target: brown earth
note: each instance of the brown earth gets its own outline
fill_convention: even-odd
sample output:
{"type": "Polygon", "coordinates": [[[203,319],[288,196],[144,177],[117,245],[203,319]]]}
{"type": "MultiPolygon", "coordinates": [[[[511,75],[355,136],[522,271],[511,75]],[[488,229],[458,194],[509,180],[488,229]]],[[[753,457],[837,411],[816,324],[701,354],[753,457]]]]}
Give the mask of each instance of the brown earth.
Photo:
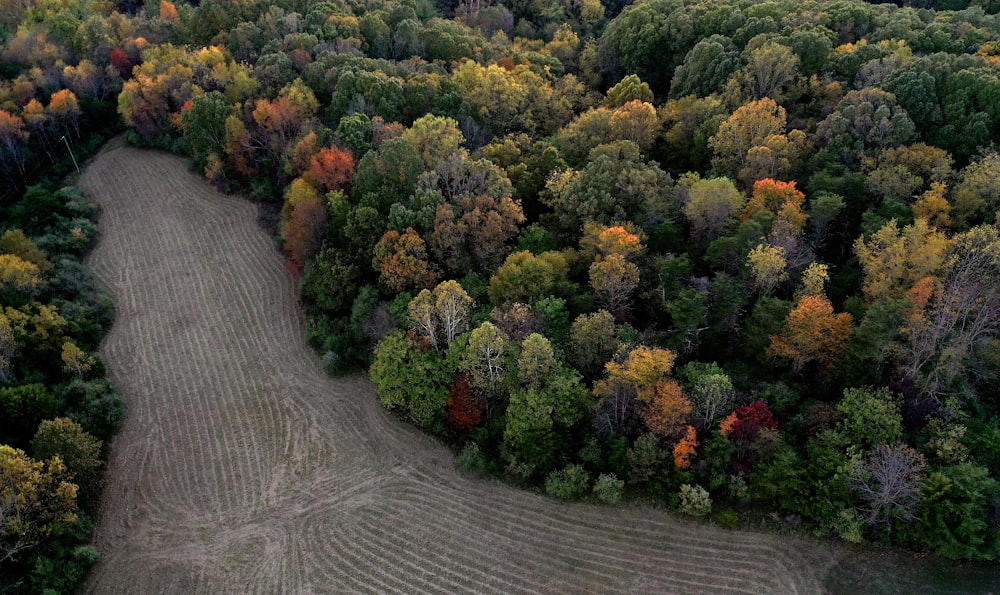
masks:
{"type": "MultiPolygon", "coordinates": [[[[828,574],[845,566],[842,550],[806,539],[721,529],[641,506],[614,508],[558,502],[492,481],[461,476],[448,449],[385,413],[365,377],[329,378],[306,343],[296,287],[273,243],[257,225],[254,204],[216,193],[177,156],[111,145],[88,166],[79,183],[101,206],[101,239],[87,263],[116,298],[118,319],[101,350],[110,374],[128,404],[123,428],[112,444],[106,488],[94,539],[102,557],[83,590],[94,593],[528,592],[815,593],[829,588],[828,574]]],[[[854,567],[849,572],[871,585],[854,567]]]]}

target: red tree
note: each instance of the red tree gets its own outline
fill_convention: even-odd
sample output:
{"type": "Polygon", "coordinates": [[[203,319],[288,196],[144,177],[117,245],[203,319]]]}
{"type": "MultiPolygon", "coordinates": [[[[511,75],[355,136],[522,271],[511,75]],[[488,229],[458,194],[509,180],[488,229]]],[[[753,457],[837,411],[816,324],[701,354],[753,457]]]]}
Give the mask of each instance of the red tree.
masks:
{"type": "Polygon", "coordinates": [[[297,272],[302,270],[307,260],[316,254],[321,246],[325,232],[326,222],[326,208],[321,198],[309,197],[294,206],[290,220],[283,226],[282,235],[285,250],[288,255],[290,268],[297,272]]]}
{"type": "Polygon", "coordinates": [[[469,381],[469,377],[465,374],[459,374],[452,386],[447,400],[446,421],[454,429],[460,431],[468,431],[480,423],[483,411],[481,405],[475,400],[469,381]]]}
{"type": "Polygon", "coordinates": [[[747,405],[739,407],[721,423],[720,428],[722,435],[730,438],[750,442],[754,441],[760,429],[777,429],[778,425],[767,405],[763,400],[759,399],[747,405]]]}
{"type": "Polygon", "coordinates": [[[350,152],[336,147],[328,147],[322,149],[310,159],[309,167],[303,175],[304,178],[318,188],[328,191],[341,189],[346,190],[352,180],[355,170],[355,165],[353,157],[350,152]]]}
{"type": "Polygon", "coordinates": [[[122,78],[127,80],[131,75],[133,64],[124,51],[118,48],[116,48],[111,51],[110,58],[111,63],[117,70],[122,78]]]}

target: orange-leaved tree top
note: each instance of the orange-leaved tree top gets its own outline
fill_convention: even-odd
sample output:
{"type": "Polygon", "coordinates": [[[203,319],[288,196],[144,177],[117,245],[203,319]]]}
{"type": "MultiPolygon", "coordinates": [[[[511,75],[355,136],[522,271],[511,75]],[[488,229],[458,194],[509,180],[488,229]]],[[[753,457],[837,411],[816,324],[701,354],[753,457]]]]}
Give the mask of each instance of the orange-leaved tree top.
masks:
{"type": "Polygon", "coordinates": [[[614,431],[621,430],[634,401],[638,402],[637,409],[648,429],[661,437],[675,437],[688,421],[692,411],[692,404],[677,381],[670,377],[676,357],[670,350],[645,346],[639,346],[627,353],[623,360],[609,362],[605,367],[607,377],[594,383],[594,394],[600,401],[604,419],[600,422],[614,431]]]}
{"type": "Polygon", "coordinates": [[[390,290],[398,292],[410,289],[431,289],[437,282],[440,271],[429,261],[425,242],[414,229],[409,227],[401,234],[395,230],[387,231],[375,246],[372,265],[380,274],[380,279],[390,290]]]}
{"type": "Polygon", "coordinates": [[[814,362],[826,369],[831,368],[846,351],[847,343],[853,334],[853,317],[848,313],[835,314],[832,305],[827,297],[821,294],[803,296],[789,315],[780,334],[771,336],[770,353],[777,358],[789,361],[796,372],[800,371],[806,364],[814,362]]]}
{"type": "Polygon", "coordinates": [[[745,221],[751,219],[759,212],[768,211],[775,213],[798,229],[802,229],[805,225],[807,216],[802,209],[805,201],[805,195],[797,189],[794,181],[786,182],[765,178],[754,183],[752,196],[745,206],[741,215],[741,220],[745,221]]]}
{"type": "Polygon", "coordinates": [[[688,424],[685,435],[675,446],[673,452],[675,469],[681,470],[690,468],[692,460],[696,453],[696,449],[699,444],[696,435],[695,427],[688,424]]]}
{"type": "Polygon", "coordinates": [[[307,180],[315,186],[325,191],[344,190],[349,186],[353,178],[355,170],[355,164],[353,156],[349,151],[335,147],[324,147],[310,159],[308,167],[303,176],[307,180]]]}
{"type": "Polygon", "coordinates": [[[174,24],[179,24],[179,16],[175,4],[168,0],[160,0],[160,18],[164,21],[174,24]]]}

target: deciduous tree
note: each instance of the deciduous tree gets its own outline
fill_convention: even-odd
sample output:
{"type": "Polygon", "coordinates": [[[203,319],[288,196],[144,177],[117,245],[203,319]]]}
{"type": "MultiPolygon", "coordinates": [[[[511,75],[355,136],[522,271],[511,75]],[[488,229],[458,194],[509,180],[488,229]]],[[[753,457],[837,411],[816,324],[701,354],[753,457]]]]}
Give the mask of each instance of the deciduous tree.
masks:
{"type": "Polygon", "coordinates": [[[736,223],[738,215],[746,202],[746,198],[735,186],[729,178],[698,179],[687,190],[687,200],[682,209],[691,226],[691,234],[694,240],[702,245],[706,245],[723,235],[736,223]]]}
{"type": "Polygon", "coordinates": [[[862,267],[864,276],[863,287],[865,299],[869,302],[892,297],[900,297],[920,279],[927,277],[940,277],[950,243],[944,234],[931,226],[922,218],[900,230],[894,219],[867,239],[863,236],[855,241],[854,248],[862,267]]]}
{"type": "Polygon", "coordinates": [[[77,485],[70,482],[66,467],[57,456],[43,462],[33,460],[22,451],[6,445],[0,445],[0,566],[19,559],[22,554],[39,544],[61,525],[75,522],[77,518],[77,485]]]}
{"type": "Polygon", "coordinates": [[[568,357],[571,363],[589,377],[595,377],[618,349],[617,331],[613,315],[605,309],[594,313],[581,315],[573,321],[570,332],[570,341],[568,357]]]}
{"type": "Polygon", "coordinates": [[[422,238],[412,228],[408,228],[401,234],[394,230],[387,231],[375,246],[372,264],[373,268],[380,273],[380,281],[392,291],[399,292],[409,289],[428,289],[436,284],[439,274],[435,266],[429,262],[426,246],[422,238]]]}
{"type": "Polygon", "coordinates": [[[815,362],[822,368],[828,370],[842,357],[846,350],[847,344],[853,333],[853,317],[847,313],[834,314],[833,308],[827,297],[822,294],[803,295],[795,308],[790,312],[781,334],[772,336],[770,351],[773,356],[789,361],[796,372],[800,372],[806,364],[815,362]]]}
{"type": "Polygon", "coordinates": [[[318,188],[327,192],[337,190],[348,191],[354,175],[355,165],[353,157],[349,151],[334,146],[321,148],[309,161],[309,165],[302,177],[318,188]]]}
{"type": "Polygon", "coordinates": [[[886,529],[891,529],[895,521],[909,522],[915,519],[915,512],[920,500],[919,494],[920,484],[926,464],[922,455],[910,446],[901,443],[892,445],[880,445],[862,462],[856,463],[851,475],[851,486],[865,503],[864,509],[866,521],[871,525],[876,526],[888,525],[886,529]]]}
{"type": "Polygon", "coordinates": [[[738,108],[725,122],[720,125],[717,133],[708,140],[714,152],[712,164],[717,170],[735,174],[744,166],[748,152],[752,147],[764,144],[769,136],[785,134],[787,115],[785,109],[769,98],[763,98],[738,108]]]}
{"type": "Polygon", "coordinates": [[[507,359],[509,354],[510,340],[504,332],[490,322],[485,322],[471,332],[468,348],[461,364],[461,369],[469,375],[471,384],[486,396],[487,410],[490,410],[502,393],[502,384],[509,372],[507,359]]]}

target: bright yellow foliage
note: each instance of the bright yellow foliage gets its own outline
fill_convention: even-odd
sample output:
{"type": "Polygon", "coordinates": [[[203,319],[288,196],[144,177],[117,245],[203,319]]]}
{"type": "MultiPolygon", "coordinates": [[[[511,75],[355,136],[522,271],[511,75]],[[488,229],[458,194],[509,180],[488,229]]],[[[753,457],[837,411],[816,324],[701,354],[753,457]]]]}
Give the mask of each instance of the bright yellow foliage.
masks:
{"type": "Polygon", "coordinates": [[[919,280],[925,277],[941,277],[951,240],[923,219],[917,219],[915,223],[900,230],[893,219],[869,238],[859,237],[854,246],[864,274],[863,289],[865,299],[870,303],[883,299],[901,297],[919,280]]]}
{"type": "Polygon", "coordinates": [[[0,254],[0,285],[11,287],[19,292],[28,293],[38,289],[42,281],[41,273],[38,266],[13,254],[0,254]]]}

